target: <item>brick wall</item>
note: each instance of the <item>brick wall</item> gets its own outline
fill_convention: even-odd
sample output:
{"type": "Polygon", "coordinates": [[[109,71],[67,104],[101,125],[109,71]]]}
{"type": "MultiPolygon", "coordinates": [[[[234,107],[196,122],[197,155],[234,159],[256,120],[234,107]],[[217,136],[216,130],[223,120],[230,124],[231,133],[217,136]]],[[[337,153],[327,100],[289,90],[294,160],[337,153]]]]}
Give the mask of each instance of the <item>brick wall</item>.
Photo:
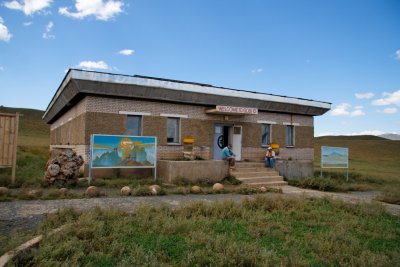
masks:
{"type": "Polygon", "coordinates": [[[87,143],[85,140],[86,115],[86,114],[81,114],[69,120],[59,126],[50,130],[50,139],[52,145],[79,145],[87,143]]]}
{"type": "MultiPolygon", "coordinates": [[[[196,140],[193,149],[196,154],[206,159],[211,159],[213,152],[214,125],[217,123],[243,125],[242,158],[252,160],[263,160],[265,149],[261,147],[261,123],[272,123],[271,134],[271,142],[279,144],[285,157],[294,159],[306,157],[312,161],[313,155],[313,117],[307,116],[274,113],[260,111],[258,115],[231,116],[208,114],[204,112],[211,107],[162,102],[87,96],[52,124],[51,129],[51,145],[70,145],[87,148],[90,142],[90,135],[94,133],[101,134],[110,134],[121,135],[126,134],[126,121],[127,115],[119,114],[121,111],[132,112],[151,113],[143,117],[142,126],[144,136],[158,136],[158,159],[174,159],[181,158],[184,150],[183,145],[167,145],[167,117],[160,114],[176,114],[188,116],[181,119],[181,138],[192,137],[196,140]],[[295,148],[285,149],[286,123],[291,123],[295,125],[295,148]]],[[[80,149],[86,154],[90,151],[80,149]]]]}
{"type": "Polygon", "coordinates": [[[82,114],[84,114],[87,110],[87,98],[85,98],[80,101],[64,114],[53,123],[51,125],[50,129],[52,130],[57,128],[77,117],[82,114]]]}

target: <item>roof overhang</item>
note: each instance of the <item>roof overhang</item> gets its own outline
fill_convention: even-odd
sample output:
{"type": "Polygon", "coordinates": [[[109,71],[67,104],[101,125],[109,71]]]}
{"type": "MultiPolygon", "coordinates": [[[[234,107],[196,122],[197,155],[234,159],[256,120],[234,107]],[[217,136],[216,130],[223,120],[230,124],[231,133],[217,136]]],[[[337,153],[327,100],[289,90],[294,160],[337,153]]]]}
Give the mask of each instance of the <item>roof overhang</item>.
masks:
{"type": "MultiPolygon", "coordinates": [[[[182,103],[207,106],[209,109],[213,107],[224,106],[254,109],[262,111],[308,115],[312,116],[321,115],[331,109],[331,103],[298,98],[274,95],[205,85],[138,76],[133,76],[78,70],[70,69],[67,73],[56,93],[53,97],[46,110],[43,119],[48,123],[52,123],[62,114],[86,95],[98,95],[108,97],[116,97],[182,103]]],[[[221,110],[216,110],[214,114],[224,114],[221,110]]]]}

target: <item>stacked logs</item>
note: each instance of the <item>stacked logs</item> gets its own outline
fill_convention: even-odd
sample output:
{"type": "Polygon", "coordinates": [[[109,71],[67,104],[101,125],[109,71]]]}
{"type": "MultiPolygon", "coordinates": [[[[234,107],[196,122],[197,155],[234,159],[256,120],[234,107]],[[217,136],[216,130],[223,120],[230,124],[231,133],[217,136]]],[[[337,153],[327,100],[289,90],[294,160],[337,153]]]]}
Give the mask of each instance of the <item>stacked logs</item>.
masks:
{"type": "Polygon", "coordinates": [[[56,184],[60,186],[65,185],[69,185],[76,184],[78,180],[80,167],[83,165],[84,161],[82,157],[77,155],[72,149],[65,149],[61,150],[54,150],[51,152],[51,156],[46,165],[44,178],[46,182],[50,185],[56,184]]]}

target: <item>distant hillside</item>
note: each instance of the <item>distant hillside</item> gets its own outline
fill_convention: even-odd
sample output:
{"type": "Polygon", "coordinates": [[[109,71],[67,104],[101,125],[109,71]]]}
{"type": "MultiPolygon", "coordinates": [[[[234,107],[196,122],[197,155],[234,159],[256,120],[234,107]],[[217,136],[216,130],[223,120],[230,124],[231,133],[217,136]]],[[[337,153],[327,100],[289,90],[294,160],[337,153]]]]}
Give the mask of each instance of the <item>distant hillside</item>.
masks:
{"type": "Polygon", "coordinates": [[[19,132],[18,145],[27,146],[45,146],[49,145],[50,133],[50,126],[43,121],[42,118],[44,111],[32,109],[18,108],[12,108],[0,106],[0,113],[10,113],[14,114],[17,112],[21,114],[19,126],[19,132]]]}
{"type": "Polygon", "coordinates": [[[379,136],[390,140],[400,140],[400,136],[399,134],[395,134],[387,133],[388,134],[383,134],[379,136]]]}
{"type": "Polygon", "coordinates": [[[314,146],[315,158],[314,162],[316,167],[319,168],[320,164],[320,158],[321,146],[344,147],[349,149],[349,157],[350,171],[355,171],[355,172],[367,175],[373,175],[383,179],[388,179],[399,180],[400,166],[400,141],[394,140],[389,140],[381,137],[373,136],[324,136],[314,138],[314,146]]]}

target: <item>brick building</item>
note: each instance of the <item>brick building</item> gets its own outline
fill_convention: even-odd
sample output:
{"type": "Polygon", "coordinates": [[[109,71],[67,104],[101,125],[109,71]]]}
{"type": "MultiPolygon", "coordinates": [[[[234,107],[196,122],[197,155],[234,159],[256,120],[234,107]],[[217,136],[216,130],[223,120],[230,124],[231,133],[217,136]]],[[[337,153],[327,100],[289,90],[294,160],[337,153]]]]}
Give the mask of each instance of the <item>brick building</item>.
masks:
{"type": "Polygon", "coordinates": [[[193,151],[204,159],[221,159],[221,147],[231,142],[239,160],[260,161],[263,157],[266,147],[272,143],[280,145],[279,153],[281,160],[300,160],[312,162],[314,155],[313,143],[314,127],[313,116],[322,115],[330,109],[331,103],[212,86],[211,85],[140,76],[131,76],[70,69],[66,75],[47,108],[43,118],[51,127],[51,147],[70,147],[83,156],[87,163],[91,134],[103,134],[157,136],[158,142],[158,159],[180,159],[184,148],[183,139],[189,137],[194,139],[193,151]]]}

